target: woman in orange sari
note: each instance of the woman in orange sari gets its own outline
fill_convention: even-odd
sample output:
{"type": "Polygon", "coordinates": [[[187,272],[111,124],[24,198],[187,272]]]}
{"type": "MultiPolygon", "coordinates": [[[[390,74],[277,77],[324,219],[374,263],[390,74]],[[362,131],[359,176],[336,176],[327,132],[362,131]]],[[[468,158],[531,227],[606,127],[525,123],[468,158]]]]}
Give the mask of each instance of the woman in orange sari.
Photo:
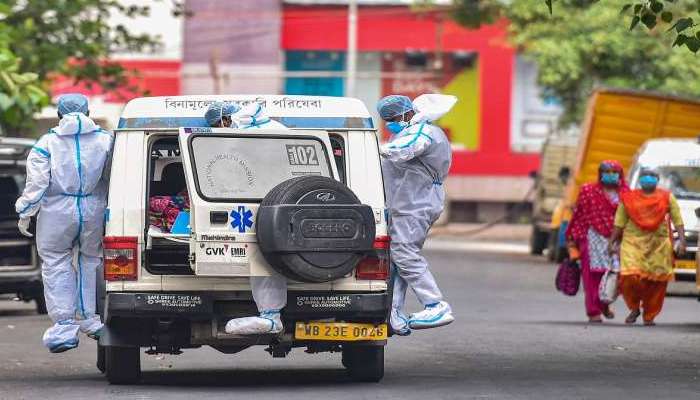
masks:
{"type": "Polygon", "coordinates": [[[642,170],[639,181],[641,188],[623,194],[615,218],[615,227],[610,242],[610,252],[620,252],[621,272],[620,290],[630,312],[625,322],[629,324],[635,323],[643,310],[644,325],[654,325],[654,319],[660,312],[663,306],[668,282],[673,278],[673,246],[670,233],[669,217],[678,233],[679,241],[679,253],[685,253],[685,234],[679,206],[675,198],[670,192],[656,188],[660,177],[656,172],[649,170],[642,170]]]}

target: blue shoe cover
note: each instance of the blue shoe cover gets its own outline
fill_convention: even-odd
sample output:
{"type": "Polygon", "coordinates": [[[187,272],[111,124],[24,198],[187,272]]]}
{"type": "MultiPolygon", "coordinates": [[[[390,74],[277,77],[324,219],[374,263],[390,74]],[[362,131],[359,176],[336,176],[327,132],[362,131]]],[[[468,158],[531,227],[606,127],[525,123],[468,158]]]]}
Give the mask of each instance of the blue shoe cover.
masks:
{"type": "Polygon", "coordinates": [[[409,319],[409,327],[412,329],[426,329],[444,326],[454,322],[454,317],[451,308],[448,303],[441,301],[441,302],[429,305],[426,306],[424,310],[414,314],[409,319]]]}
{"type": "Polygon", "coordinates": [[[390,316],[390,325],[392,329],[393,334],[400,336],[407,336],[411,334],[411,330],[409,326],[409,320],[402,311],[396,309],[392,309],[390,316]]]}
{"type": "Polygon", "coordinates": [[[73,339],[63,343],[59,343],[54,345],[49,346],[49,351],[52,353],[60,353],[73,349],[77,347],[79,343],[77,339],[73,339]]]}

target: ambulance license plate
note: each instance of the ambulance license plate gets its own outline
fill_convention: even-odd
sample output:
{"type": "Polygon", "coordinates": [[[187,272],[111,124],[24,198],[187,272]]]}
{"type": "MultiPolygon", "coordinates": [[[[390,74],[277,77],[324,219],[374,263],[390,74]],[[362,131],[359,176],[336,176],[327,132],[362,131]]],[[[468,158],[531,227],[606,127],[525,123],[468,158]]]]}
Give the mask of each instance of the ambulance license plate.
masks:
{"type": "Polygon", "coordinates": [[[356,323],[322,322],[297,322],[295,329],[295,338],[301,340],[351,341],[363,341],[386,340],[388,335],[388,331],[387,324],[382,324],[376,325],[372,324],[356,323]]]}

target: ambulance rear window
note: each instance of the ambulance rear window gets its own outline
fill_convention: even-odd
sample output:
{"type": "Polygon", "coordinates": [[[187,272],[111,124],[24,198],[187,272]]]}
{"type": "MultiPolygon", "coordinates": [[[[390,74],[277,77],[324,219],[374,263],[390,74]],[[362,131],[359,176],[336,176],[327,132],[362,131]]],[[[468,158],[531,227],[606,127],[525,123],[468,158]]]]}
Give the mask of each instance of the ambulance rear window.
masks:
{"type": "Polygon", "coordinates": [[[193,135],[189,143],[195,178],[195,185],[201,197],[207,200],[224,202],[238,200],[260,201],[275,185],[291,178],[304,175],[332,176],[329,158],[323,142],[314,137],[266,136],[243,135],[235,137],[209,135],[193,135]]]}

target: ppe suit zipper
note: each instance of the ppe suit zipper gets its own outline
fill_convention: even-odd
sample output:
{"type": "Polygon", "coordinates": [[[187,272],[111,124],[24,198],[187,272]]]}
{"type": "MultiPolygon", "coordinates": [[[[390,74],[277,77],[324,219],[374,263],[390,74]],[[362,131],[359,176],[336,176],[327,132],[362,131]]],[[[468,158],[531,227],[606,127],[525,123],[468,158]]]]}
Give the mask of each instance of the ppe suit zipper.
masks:
{"type": "Polygon", "coordinates": [[[76,205],[79,219],[78,230],[76,237],[78,248],[77,268],[78,270],[78,297],[81,317],[86,318],[85,312],[82,287],[83,283],[81,248],[81,242],[80,238],[83,226],[83,216],[81,202],[83,197],[83,182],[80,149],[80,136],[82,129],[82,121],[79,115],[76,115],[78,126],[78,132],[74,135],[76,151],[77,169],[79,180],[79,186],[78,193],[76,197],[76,205]]]}

